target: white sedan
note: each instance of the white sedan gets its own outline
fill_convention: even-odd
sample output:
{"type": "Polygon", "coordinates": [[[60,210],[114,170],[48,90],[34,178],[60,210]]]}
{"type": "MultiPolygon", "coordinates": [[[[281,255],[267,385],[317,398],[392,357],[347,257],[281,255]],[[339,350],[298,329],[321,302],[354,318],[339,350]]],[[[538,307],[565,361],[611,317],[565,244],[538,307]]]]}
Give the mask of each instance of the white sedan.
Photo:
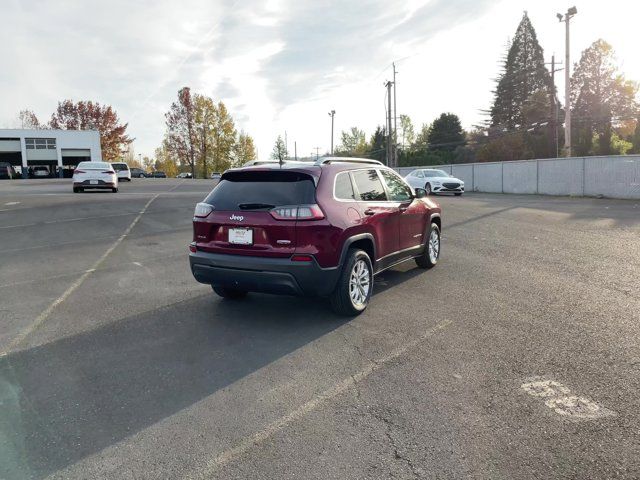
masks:
{"type": "Polygon", "coordinates": [[[464,194],[464,182],[457,178],[453,177],[442,170],[436,169],[417,169],[406,175],[405,180],[414,188],[421,188],[425,189],[428,195],[439,193],[453,193],[457,196],[464,194]]]}
{"type": "Polygon", "coordinates": [[[108,189],[115,193],[118,192],[118,176],[110,163],[89,161],[87,162],[80,162],[74,171],[73,176],[73,193],[81,192],[87,189],[108,189]]]}

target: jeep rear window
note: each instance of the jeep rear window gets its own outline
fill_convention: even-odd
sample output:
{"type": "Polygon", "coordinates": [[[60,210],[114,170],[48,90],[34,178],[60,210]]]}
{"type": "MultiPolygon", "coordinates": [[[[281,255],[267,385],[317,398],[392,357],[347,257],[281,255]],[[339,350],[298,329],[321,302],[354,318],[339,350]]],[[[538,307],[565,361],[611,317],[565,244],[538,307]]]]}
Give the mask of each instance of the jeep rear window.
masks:
{"type": "Polygon", "coordinates": [[[218,210],[239,210],[239,204],[257,204],[278,206],[289,205],[311,204],[315,203],[315,185],[312,177],[303,173],[284,171],[251,171],[247,172],[228,172],[224,174],[221,180],[204,201],[218,210]]]}

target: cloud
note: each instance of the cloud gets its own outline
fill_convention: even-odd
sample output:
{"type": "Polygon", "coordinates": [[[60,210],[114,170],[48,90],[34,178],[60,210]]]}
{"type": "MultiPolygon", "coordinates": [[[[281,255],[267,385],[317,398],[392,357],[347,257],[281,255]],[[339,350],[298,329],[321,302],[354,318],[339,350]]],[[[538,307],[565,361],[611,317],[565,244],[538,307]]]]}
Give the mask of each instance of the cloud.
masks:
{"type": "MultiPolygon", "coordinates": [[[[238,126],[258,138],[261,150],[267,152],[272,137],[282,129],[281,115],[289,120],[292,113],[303,114],[306,108],[321,108],[322,98],[334,97],[338,91],[358,92],[354,85],[376,79],[382,69],[406,50],[402,45],[420,45],[452,25],[473,18],[489,7],[489,0],[409,0],[404,4],[390,4],[381,0],[304,2],[296,0],[182,0],[88,2],[83,0],[40,1],[36,0],[13,0],[3,6],[3,35],[12,41],[0,43],[3,68],[0,72],[0,91],[5,92],[0,112],[0,125],[9,126],[21,108],[33,108],[42,120],[47,120],[59,100],[67,98],[95,100],[113,105],[123,121],[129,122],[130,134],[137,138],[136,149],[149,155],[162,138],[165,113],[180,87],[188,85],[197,91],[225,101],[236,118],[238,126]]],[[[296,122],[314,127],[314,123],[305,118],[296,122]]]]}

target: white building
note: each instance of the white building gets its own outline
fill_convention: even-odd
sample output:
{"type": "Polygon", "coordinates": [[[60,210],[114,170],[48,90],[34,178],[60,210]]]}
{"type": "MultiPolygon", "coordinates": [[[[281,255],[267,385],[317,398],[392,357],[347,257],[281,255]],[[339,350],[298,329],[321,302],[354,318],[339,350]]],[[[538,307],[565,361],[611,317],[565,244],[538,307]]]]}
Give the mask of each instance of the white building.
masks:
{"type": "Polygon", "coordinates": [[[0,129],[0,162],[7,162],[13,165],[26,178],[30,170],[37,166],[42,167],[47,167],[51,176],[70,176],[72,171],[80,161],[102,161],[99,132],[84,130],[36,130],[14,129],[0,129]]]}

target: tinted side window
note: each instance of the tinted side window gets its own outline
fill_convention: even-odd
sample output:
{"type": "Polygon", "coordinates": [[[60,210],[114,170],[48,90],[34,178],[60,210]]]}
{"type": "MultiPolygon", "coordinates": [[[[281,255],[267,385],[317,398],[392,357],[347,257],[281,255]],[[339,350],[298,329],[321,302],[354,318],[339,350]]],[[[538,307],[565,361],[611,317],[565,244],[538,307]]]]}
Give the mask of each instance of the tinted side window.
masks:
{"type": "Polygon", "coordinates": [[[335,185],[334,194],[337,199],[346,200],[354,200],[355,197],[352,184],[348,172],[342,172],[337,175],[335,179],[335,185]]]}
{"type": "Polygon", "coordinates": [[[359,171],[351,172],[360,196],[360,200],[365,201],[385,201],[387,200],[385,192],[380,179],[377,174],[376,170],[359,171]]]}
{"type": "Polygon", "coordinates": [[[411,200],[412,196],[411,190],[409,188],[397,175],[389,171],[383,170],[381,172],[384,179],[388,188],[390,199],[392,201],[404,202],[411,200]]]}

